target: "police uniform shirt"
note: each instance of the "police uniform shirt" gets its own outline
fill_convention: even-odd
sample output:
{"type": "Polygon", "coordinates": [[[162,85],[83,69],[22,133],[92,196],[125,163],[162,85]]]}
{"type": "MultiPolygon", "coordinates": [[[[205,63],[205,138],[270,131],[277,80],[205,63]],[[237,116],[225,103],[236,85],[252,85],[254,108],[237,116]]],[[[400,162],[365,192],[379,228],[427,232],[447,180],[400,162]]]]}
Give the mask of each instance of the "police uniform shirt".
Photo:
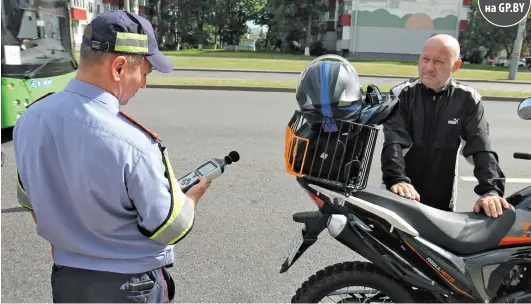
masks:
{"type": "Polygon", "coordinates": [[[55,246],[54,260],[56,264],[87,269],[124,273],[140,273],[173,263],[173,245],[190,231],[194,218],[193,202],[184,195],[178,186],[165,152],[155,135],[144,129],[120,111],[117,98],[99,87],[74,79],[61,91],[32,104],[21,116],[14,129],[14,140],[15,158],[19,175],[18,197],[21,204],[37,214],[37,233],[55,246]]]}

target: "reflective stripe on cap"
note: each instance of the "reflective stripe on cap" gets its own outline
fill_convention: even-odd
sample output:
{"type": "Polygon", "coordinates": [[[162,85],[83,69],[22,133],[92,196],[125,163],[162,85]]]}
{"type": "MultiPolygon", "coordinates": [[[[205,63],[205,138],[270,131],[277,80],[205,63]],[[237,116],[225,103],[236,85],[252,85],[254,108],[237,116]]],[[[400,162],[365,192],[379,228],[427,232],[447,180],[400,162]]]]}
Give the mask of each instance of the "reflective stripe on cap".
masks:
{"type": "Polygon", "coordinates": [[[141,227],[139,227],[140,231],[151,239],[162,244],[175,244],[186,236],[193,226],[195,213],[193,201],[183,193],[176,189],[180,189],[179,185],[174,175],[173,169],[167,156],[164,152],[164,149],[159,141],[159,147],[163,157],[163,162],[166,169],[166,175],[169,181],[171,200],[170,210],[166,219],[156,230],[150,233],[141,227]]]}
{"type": "Polygon", "coordinates": [[[25,208],[31,211],[33,211],[33,209],[31,203],[27,194],[23,187],[17,168],[17,198],[20,204],[25,208]]]}
{"type": "Polygon", "coordinates": [[[148,36],[144,34],[131,33],[117,32],[116,35],[116,39],[114,49],[117,52],[135,53],[142,54],[148,54],[148,36]]]}

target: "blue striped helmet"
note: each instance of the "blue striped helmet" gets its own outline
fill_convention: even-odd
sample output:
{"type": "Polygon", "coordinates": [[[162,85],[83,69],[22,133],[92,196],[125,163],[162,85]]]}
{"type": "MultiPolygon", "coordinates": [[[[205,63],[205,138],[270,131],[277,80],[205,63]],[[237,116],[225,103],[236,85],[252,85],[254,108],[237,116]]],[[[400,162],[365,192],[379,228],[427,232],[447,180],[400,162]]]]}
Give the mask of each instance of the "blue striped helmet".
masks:
{"type": "Polygon", "coordinates": [[[296,98],[300,108],[303,111],[322,115],[323,116],[354,121],[358,118],[364,104],[363,89],[357,73],[350,62],[342,57],[335,55],[329,54],[318,57],[310,62],[303,71],[296,92],[296,98]]]}

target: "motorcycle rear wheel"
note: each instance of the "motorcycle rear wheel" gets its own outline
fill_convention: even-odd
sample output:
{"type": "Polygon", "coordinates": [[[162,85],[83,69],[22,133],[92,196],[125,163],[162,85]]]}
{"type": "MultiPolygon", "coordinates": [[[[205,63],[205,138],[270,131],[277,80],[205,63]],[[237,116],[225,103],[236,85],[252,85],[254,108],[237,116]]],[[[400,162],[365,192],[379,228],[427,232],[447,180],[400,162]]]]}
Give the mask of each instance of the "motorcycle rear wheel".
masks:
{"type": "MultiPolygon", "coordinates": [[[[317,303],[328,296],[335,291],[349,286],[364,287],[374,289],[385,296],[389,298],[390,302],[399,303],[411,303],[415,302],[411,295],[405,287],[385,273],[385,272],[371,263],[363,262],[345,262],[333,265],[320,270],[303,283],[291,300],[292,303],[317,303]]],[[[366,302],[358,298],[344,299],[349,302],[354,301],[366,302]]]]}

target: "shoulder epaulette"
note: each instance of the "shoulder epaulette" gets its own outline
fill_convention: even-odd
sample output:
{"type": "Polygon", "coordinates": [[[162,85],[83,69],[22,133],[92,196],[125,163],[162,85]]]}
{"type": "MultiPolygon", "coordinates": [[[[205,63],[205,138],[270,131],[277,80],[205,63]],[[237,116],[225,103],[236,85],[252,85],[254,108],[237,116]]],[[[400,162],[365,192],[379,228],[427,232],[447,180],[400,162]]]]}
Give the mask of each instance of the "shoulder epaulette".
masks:
{"type": "Polygon", "coordinates": [[[134,124],[139,127],[147,133],[154,139],[158,141],[160,141],[160,139],[157,134],[153,132],[146,127],[141,124],[128,114],[124,112],[120,111],[119,113],[124,117],[130,121],[134,124]]]}
{"type": "Polygon", "coordinates": [[[55,93],[56,92],[50,92],[46,94],[37,99],[33,102],[32,103],[27,105],[26,108],[26,109],[30,107],[32,105],[45,98],[46,97],[47,97],[55,93]]]}

